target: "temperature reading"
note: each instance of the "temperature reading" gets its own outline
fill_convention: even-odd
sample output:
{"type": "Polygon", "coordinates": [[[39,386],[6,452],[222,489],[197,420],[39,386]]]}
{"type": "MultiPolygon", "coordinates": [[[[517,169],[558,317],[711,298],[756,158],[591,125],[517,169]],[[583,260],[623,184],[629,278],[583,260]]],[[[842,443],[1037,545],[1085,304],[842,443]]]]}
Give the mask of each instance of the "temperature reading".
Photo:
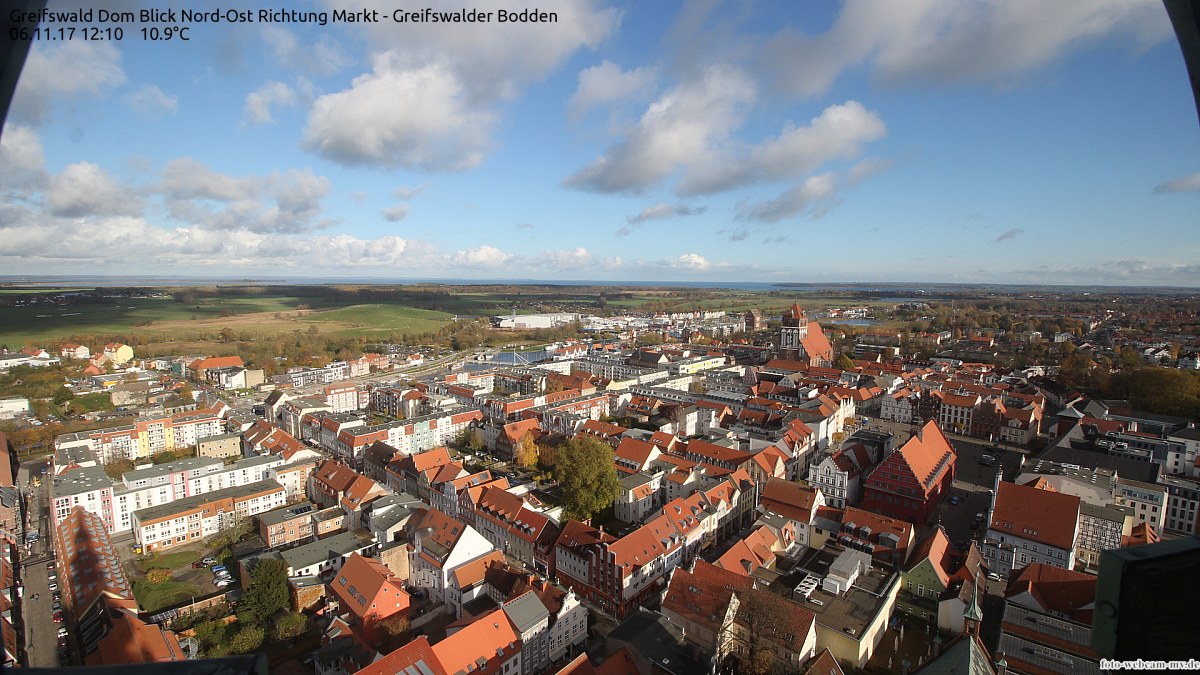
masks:
{"type": "Polygon", "coordinates": [[[188,33],[188,27],[174,26],[166,27],[142,27],[141,32],[144,40],[161,41],[176,39],[185,41],[189,40],[188,33]]]}

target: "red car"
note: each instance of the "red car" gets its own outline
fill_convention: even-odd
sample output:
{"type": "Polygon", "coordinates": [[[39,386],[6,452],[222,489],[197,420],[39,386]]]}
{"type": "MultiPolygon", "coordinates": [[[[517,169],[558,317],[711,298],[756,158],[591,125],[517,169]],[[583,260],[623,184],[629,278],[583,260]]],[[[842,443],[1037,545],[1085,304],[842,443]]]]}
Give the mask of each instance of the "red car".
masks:
{"type": "Polygon", "coordinates": [[[63,623],[63,615],[61,611],[62,610],[58,610],[53,613],[53,621],[56,623],[63,623]]]}

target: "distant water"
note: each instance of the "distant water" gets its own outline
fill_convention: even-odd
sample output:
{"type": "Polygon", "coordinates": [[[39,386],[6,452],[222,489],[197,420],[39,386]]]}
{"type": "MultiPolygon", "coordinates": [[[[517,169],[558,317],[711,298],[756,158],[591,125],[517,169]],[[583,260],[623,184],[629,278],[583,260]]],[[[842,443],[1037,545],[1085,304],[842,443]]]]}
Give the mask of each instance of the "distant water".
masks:
{"type": "Polygon", "coordinates": [[[770,290],[804,292],[843,291],[890,293],[889,297],[878,298],[887,302],[918,302],[929,298],[928,293],[940,291],[986,290],[990,292],[1027,291],[1031,289],[1053,292],[1078,292],[1083,291],[1129,293],[1196,293],[1194,288],[1156,286],[1034,285],[974,283],[868,282],[828,282],[703,281],[589,280],[432,278],[428,277],[403,278],[363,277],[206,277],[160,276],[57,275],[0,275],[0,285],[43,286],[145,287],[223,285],[394,285],[417,284],[468,285],[536,285],[681,288],[713,288],[743,290],[770,290]]]}

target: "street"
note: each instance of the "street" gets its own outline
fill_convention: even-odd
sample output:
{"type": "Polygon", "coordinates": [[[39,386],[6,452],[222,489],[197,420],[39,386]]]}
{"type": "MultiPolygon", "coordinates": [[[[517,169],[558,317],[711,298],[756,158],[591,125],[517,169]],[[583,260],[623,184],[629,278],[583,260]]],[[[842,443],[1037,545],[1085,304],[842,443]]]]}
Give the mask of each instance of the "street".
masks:
{"type": "Polygon", "coordinates": [[[41,476],[43,481],[41,487],[31,487],[30,477],[47,470],[47,461],[26,461],[20,466],[17,479],[20,486],[28,491],[28,527],[31,532],[35,527],[40,534],[40,539],[27,550],[22,549],[21,568],[21,579],[24,586],[22,596],[22,618],[24,622],[25,649],[30,667],[57,667],[59,663],[57,649],[57,629],[63,625],[54,623],[52,618],[53,592],[49,589],[47,563],[53,560],[47,493],[49,482],[46,475],[41,476]]]}

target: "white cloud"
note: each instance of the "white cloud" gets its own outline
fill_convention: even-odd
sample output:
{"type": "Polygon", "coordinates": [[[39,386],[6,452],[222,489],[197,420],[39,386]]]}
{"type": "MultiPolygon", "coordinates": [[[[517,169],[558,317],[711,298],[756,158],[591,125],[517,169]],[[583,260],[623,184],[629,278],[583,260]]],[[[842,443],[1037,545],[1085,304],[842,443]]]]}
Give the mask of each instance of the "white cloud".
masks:
{"type": "Polygon", "coordinates": [[[1050,3],[1034,0],[992,0],[973,2],[954,0],[915,0],[883,4],[872,0],[848,0],[829,30],[817,35],[807,35],[791,29],[782,30],[770,39],[761,53],[761,61],[784,89],[807,96],[827,92],[837,78],[847,70],[866,62],[883,82],[926,81],[941,83],[981,82],[1007,84],[1018,77],[1056,61],[1070,51],[1104,38],[1131,39],[1141,49],[1170,37],[1170,24],[1158,3],[1117,0],[1060,0],[1050,3]]]}
{"type": "Polygon", "coordinates": [[[167,114],[175,114],[178,109],[178,96],[168,95],[155,85],[145,84],[125,96],[125,101],[134,111],[145,119],[156,120],[167,114]]]}
{"type": "Polygon", "coordinates": [[[573,117],[581,116],[593,106],[610,104],[616,102],[648,96],[652,90],[658,75],[657,69],[650,67],[640,68],[624,71],[618,65],[606,60],[599,65],[585,69],[579,73],[577,89],[569,101],[568,108],[573,117]]]}
{"type": "Polygon", "coordinates": [[[469,105],[457,76],[443,64],[432,64],[415,68],[406,66],[398,55],[390,52],[376,56],[373,72],[356,77],[348,90],[319,97],[315,102],[304,135],[305,146],[338,163],[349,166],[401,167],[429,171],[448,171],[468,169],[478,165],[489,145],[488,134],[495,116],[469,105]]]}
{"type": "Polygon", "coordinates": [[[339,44],[330,37],[328,33],[322,32],[315,42],[300,40],[293,31],[275,25],[264,25],[262,29],[263,40],[269,46],[278,62],[283,66],[316,75],[326,76],[334,74],[352,64],[353,60],[347,55],[339,44]]]}
{"type": "Polygon", "coordinates": [[[0,190],[24,192],[39,186],[45,181],[45,162],[44,151],[37,133],[31,128],[17,124],[7,124],[0,139],[0,190]]]}
{"type": "Polygon", "coordinates": [[[754,204],[743,204],[738,206],[738,219],[743,220],[771,223],[798,216],[810,216],[815,218],[824,215],[835,202],[838,191],[837,177],[835,173],[830,172],[809,177],[802,183],[787,190],[774,199],[754,204]]]}
{"type": "Polygon", "coordinates": [[[142,207],[141,199],[127,187],[114,182],[101,167],[86,161],[69,165],[59,174],[51,178],[46,194],[47,205],[53,215],[73,218],[89,216],[133,215],[139,213],[142,207]]]}
{"type": "Polygon", "coordinates": [[[1154,188],[1154,194],[1168,194],[1186,192],[1200,192],[1200,171],[1193,174],[1164,182],[1158,185],[1154,188]]]}
{"type": "Polygon", "coordinates": [[[690,270],[695,271],[702,271],[710,268],[711,264],[706,258],[698,254],[692,253],[681,254],[678,258],[668,261],[668,265],[673,268],[690,270]]]}
{"type": "Polygon", "coordinates": [[[684,204],[674,204],[660,203],[645,208],[639,214],[625,218],[628,224],[637,225],[647,221],[667,219],[679,216],[687,216],[700,215],[705,212],[706,207],[691,207],[684,204]]]}
{"type": "Polygon", "coordinates": [[[382,209],[381,213],[387,222],[398,222],[406,217],[410,213],[410,208],[408,204],[400,204],[382,209]]]}
{"type": "MultiPolygon", "coordinates": [[[[391,51],[411,69],[434,63],[443,64],[455,74],[472,106],[489,105],[500,99],[514,97],[522,87],[551,73],[580,49],[597,47],[617,30],[621,16],[619,10],[603,7],[600,0],[557,0],[552,7],[541,7],[558,15],[555,23],[497,23],[498,11],[520,9],[507,0],[479,0],[466,4],[467,9],[491,13],[491,24],[455,23],[396,23],[389,19],[398,6],[385,0],[326,0],[331,7],[360,11],[365,7],[375,8],[388,15],[389,20],[364,26],[373,48],[391,51]]],[[[422,4],[438,11],[461,11],[465,4],[457,0],[431,0],[422,4]]]]}
{"type": "Polygon", "coordinates": [[[229,230],[244,229],[256,232],[302,232],[326,226],[328,222],[320,219],[322,201],[332,186],[328,178],[315,175],[309,169],[274,172],[265,176],[234,177],[218,172],[191,158],[179,158],[168,163],[155,190],[165,198],[169,213],[176,220],[213,229],[229,230]]]}
{"type": "Polygon", "coordinates": [[[787,125],[778,136],[751,147],[735,156],[722,157],[689,173],[676,189],[683,194],[708,194],[725,191],[743,185],[789,178],[808,173],[832,160],[853,158],[862,152],[863,145],[886,136],[886,126],[880,118],[857,101],[850,100],[843,104],[830,106],[806,126],[787,125]]]}
{"type": "Polygon", "coordinates": [[[728,66],[713,66],[700,77],[680,84],[654,101],[625,139],[613,145],[606,154],[565,180],[566,185],[586,190],[606,193],[615,192],[639,193],[661,182],[678,169],[706,164],[715,160],[731,132],[740,125],[746,110],[755,97],[755,87],[744,72],[728,66]]]}
{"type": "Polygon", "coordinates": [[[449,257],[449,262],[454,265],[469,268],[495,269],[504,266],[513,256],[488,244],[475,248],[457,251],[449,257]]]}
{"type": "Polygon", "coordinates": [[[13,98],[12,113],[14,118],[36,124],[50,119],[53,99],[58,96],[101,95],[123,84],[127,79],[120,63],[121,54],[110,42],[71,40],[59,42],[37,41],[30,50],[13,98]]]}
{"type": "Polygon", "coordinates": [[[246,96],[242,123],[254,126],[265,124],[271,124],[275,122],[271,113],[272,106],[290,106],[295,104],[298,99],[297,93],[289,86],[280,82],[267,82],[246,96]]]}
{"type": "Polygon", "coordinates": [[[571,250],[557,250],[547,251],[535,257],[532,263],[531,267],[556,270],[574,273],[580,272],[593,264],[593,256],[586,248],[578,247],[571,250]]]}

